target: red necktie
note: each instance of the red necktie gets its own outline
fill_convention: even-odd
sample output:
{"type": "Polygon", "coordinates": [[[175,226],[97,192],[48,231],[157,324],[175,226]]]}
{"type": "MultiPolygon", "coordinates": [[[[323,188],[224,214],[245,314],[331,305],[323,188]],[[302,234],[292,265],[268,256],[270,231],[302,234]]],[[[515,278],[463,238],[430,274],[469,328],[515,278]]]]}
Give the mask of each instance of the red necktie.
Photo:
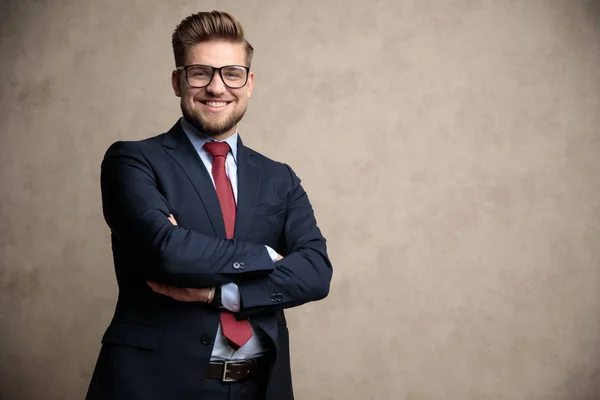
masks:
{"type": "MultiPolygon", "coordinates": [[[[229,145],[225,142],[206,142],[203,147],[212,158],[212,174],[223,217],[227,239],[232,239],[234,235],[235,222],[236,216],[236,204],[232,188],[231,183],[226,173],[225,164],[226,158],[230,150],[229,145]]],[[[222,311],[220,317],[223,334],[228,340],[232,348],[236,350],[244,345],[252,336],[252,332],[250,324],[247,319],[239,320],[235,318],[234,314],[228,311],[222,311]]]]}

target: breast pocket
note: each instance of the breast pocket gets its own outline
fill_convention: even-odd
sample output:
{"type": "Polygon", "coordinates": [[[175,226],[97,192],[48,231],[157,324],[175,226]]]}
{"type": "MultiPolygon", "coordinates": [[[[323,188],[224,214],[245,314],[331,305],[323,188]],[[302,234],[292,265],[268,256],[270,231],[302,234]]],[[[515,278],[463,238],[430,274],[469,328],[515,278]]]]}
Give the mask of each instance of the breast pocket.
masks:
{"type": "Polygon", "coordinates": [[[286,205],[284,200],[282,202],[274,204],[257,204],[254,211],[254,216],[268,216],[277,215],[285,212],[285,207],[286,205]]]}
{"type": "Polygon", "coordinates": [[[257,242],[269,245],[272,247],[277,245],[277,244],[285,223],[286,209],[285,201],[277,204],[263,204],[257,205],[254,211],[251,228],[252,234],[257,242]]]}

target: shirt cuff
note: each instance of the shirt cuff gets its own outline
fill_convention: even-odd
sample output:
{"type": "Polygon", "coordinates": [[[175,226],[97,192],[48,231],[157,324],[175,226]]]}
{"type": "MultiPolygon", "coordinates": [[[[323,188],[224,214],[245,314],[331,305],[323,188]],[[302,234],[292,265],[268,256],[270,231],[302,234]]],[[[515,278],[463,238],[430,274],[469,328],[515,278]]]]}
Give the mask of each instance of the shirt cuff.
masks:
{"type": "Polygon", "coordinates": [[[240,310],[241,296],[237,284],[231,282],[221,286],[221,302],[224,308],[232,312],[239,312],[240,310]]]}
{"type": "Polygon", "coordinates": [[[278,261],[278,254],[275,250],[270,247],[266,245],[265,246],[267,250],[269,255],[274,263],[278,261]]]}

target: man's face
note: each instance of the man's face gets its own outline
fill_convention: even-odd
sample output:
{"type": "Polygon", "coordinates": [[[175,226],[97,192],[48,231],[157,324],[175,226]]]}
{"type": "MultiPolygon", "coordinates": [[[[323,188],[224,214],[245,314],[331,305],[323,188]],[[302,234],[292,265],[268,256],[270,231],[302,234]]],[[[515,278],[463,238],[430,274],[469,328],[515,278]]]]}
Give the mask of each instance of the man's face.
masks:
{"type": "MultiPolygon", "coordinates": [[[[254,73],[249,74],[247,83],[243,88],[231,89],[225,85],[219,73],[215,71],[214,77],[208,86],[201,88],[190,87],[187,82],[184,71],[174,71],[172,75],[172,84],[176,95],[181,98],[181,107],[184,117],[201,131],[210,136],[220,140],[235,134],[237,124],[243,117],[247,108],[247,104],[252,92],[254,83],[254,73]]],[[[198,64],[219,67],[234,65],[246,66],[246,54],[242,44],[219,40],[212,40],[194,45],[187,50],[184,65],[198,64]]]]}

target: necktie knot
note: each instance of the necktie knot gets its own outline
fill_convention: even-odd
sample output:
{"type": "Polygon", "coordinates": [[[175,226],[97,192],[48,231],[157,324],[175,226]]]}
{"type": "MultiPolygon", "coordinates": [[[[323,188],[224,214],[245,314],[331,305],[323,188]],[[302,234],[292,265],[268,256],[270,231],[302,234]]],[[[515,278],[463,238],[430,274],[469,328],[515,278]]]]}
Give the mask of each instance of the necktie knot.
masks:
{"type": "Polygon", "coordinates": [[[230,146],[225,142],[216,142],[206,142],[203,147],[212,158],[221,156],[226,158],[230,150],[230,146]]]}

